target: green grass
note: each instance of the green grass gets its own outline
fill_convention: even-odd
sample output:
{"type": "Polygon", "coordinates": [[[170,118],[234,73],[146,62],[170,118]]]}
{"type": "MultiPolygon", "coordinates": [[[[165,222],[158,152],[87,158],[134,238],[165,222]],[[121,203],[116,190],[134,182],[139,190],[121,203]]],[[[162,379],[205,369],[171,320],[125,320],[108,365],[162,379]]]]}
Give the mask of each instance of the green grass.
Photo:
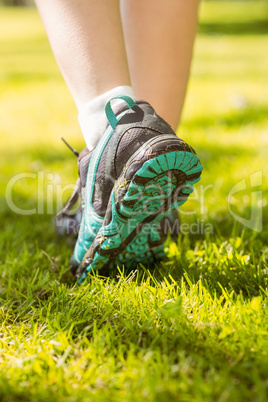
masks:
{"type": "MultiPolygon", "coordinates": [[[[34,9],[0,9],[0,50],[1,58],[0,81],[0,139],[1,143],[0,178],[0,400],[5,401],[108,401],[170,401],[266,401],[268,397],[268,294],[267,201],[268,101],[267,5],[265,1],[203,3],[190,85],[179,135],[191,143],[200,155],[204,168],[202,179],[188,203],[181,210],[182,224],[188,225],[176,243],[167,242],[169,260],[157,267],[140,267],[128,277],[124,272],[109,280],[95,275],[83,287],[74,286],[68,270],[68,261],[73,246],[72,239],[65,240],[55,236],[52,219],[59,206],[55,197],[66,199],[71,190],[65,186],[76,181],[76,161],[59,139],[62,135],[80,150],[83,146],[74,104],[54,61],[40,19],[34,9]],[[244,178],[249,187],[249,176],[261,170],[263,183],[258,189],[263,192],[263,230],[255,232],[240,225],[230,214],[227,197],[232,187],[244,178]],[[15,204],[24,209],[38,208],[39,214],[21,215],[13,213],[6,202],[5,192],[10,179],[20,172],[43,175],[43,183],[38,190],[37,175],[22,179],[14,185],[12,196],[15,204]],[[197,233],[195,225],[189,234],[186,229],[197,222],[205,228],[213,228],[213,233],[197,233]],[[38,201],[45,200],[43,213],[38,201]]],[[[231,209],[241,216],[250,217],[250,187],[231,199],[231,209]]]]}

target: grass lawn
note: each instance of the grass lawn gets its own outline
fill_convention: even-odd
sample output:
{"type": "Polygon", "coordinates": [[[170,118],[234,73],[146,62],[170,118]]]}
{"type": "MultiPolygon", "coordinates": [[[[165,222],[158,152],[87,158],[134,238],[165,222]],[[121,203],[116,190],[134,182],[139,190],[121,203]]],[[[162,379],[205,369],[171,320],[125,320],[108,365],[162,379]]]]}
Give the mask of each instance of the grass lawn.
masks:
{"type": "Polygon", "coordinates": [[[108,279],[95,275],[82,287],[75,286],[68,271],[68,262],[73,246],[72,239],[63,239],[55,236],[52,219],[62,200],[68,198],[77,175],[76,160],[59,139],[63,136],[80,150],[84,146],[77,121],[75,106],[56,66],[36,9],[0,9],[0,51],[1,57],[0,80],[0,150],[0,401],[163,401],[266,401],[268,397],[268,214],[267,210],[268,176],[268,51],[267,3],[263,1],[220,1],[203,3],[191,79],[182,122],[178,135],[191,143],[198,153],[204,167],[202,178],[190,200],[181,210],[182,232],[176,243],[166,242],[169,259],[157,267],[139,267],[130,276],[119,272],[117,277],[108,279]],[[12,187],[12,203],[6,201],[6,194],[14,177],[19,178],[12,187]],[[244,227],[233,215],[244,219],[259,231],[244,227]],[[23,215],[13,212],[16,207],[36,214],[23,215]],[[238,182],[240,191],[227,199],[229,193],[238,182]]]}

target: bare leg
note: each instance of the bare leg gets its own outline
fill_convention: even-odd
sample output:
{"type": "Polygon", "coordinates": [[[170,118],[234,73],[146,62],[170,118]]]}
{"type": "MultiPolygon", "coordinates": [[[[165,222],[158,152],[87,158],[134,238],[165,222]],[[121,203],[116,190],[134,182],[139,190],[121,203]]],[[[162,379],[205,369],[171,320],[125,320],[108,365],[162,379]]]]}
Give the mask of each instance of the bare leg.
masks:
{"type": "Polygon", "coordinates": [[[192,50],[196,31],[198,16],[198,0],[121,0],[121,11],[132,84],[136,96],[151,103],[158,113],[175,129],[179,123],[184,101],[192,56],[192,50]]]}
{"type": "Polygon", "coordinates": [[[55,56],[65,80],[72,94],[78,109],[85,103],[117,86],[130,85],[130,81],[119,7],[119,0],[107,0],[103,1],[89,0],[35,0],[43,21],[55,56]]]}

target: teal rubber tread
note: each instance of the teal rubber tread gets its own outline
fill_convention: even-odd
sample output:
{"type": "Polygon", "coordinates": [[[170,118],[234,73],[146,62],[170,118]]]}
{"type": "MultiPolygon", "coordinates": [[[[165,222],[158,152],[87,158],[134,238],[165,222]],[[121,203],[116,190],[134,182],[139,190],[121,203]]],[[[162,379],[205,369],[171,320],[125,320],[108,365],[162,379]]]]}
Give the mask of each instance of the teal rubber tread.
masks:
{"type": "MultiPolygon", "coordinates": [[[[123,262],[123,257],[119,256],[126,251],[131,250],[132,254],[131,260],[135,259],[134,255],[148,255],[148,250],[146,250],[146,242],[142,253],[141,252],[141,238],[144,242],[145,240],[139,232],[128,241],[129,238],[140,224],[152,224],[163,217],[163,214],[174,208],[182,205],[187,200],[188,196],[193,190],[193,184],[200,180],[200,175],[203,169],[196,154],[187,151],[180,150],[161,154],[145,162],[132,179],[124,196],[120,204],[119,211],[115,201],[115,194],[117,190],[116,183],[111,197],[112,213],[112,218],[109,224],[101,227],[98,234],[103,240],[94,254],[94,258],[79,279],[78,283],[82,283],[86,277],[89,271],[100,269],[112,259],[115,261],[123,262]],[[184,176],[187,179],[180,183],[184,176]],[[175,195],[175,200],[170,198],[175,195]],[[192,180],[186,180],[192,176],[192,180]],[[144,184],[140,183],[144,180],[144,184]]],[[[163,252],[163,247],[159,247],[159,253],[163,252]]]]}
{"type": "Polygon", "coordinates": [[[112,268],[117,267],[129,269],[134,269],[137,265],[141,263],[146,266],[157,262],[163,260],[166,256],[164,249],[164,245],[166,238],[165,236],[161,236],[160,222],[162,218],[161,216],[155,220],[153,224],[149,223],[143,227],[143,230],[139,233],[136,236],[127,246],[123,252],[119,254],[112,268]],[[157,244],[152,246],[155,242],[157,244]]]}

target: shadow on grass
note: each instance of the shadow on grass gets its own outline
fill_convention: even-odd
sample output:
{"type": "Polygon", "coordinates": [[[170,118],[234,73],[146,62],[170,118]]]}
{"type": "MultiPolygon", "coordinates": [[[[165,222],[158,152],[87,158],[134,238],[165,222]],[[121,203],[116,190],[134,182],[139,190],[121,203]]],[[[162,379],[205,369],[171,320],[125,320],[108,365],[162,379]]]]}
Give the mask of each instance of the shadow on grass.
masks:
{"type": "Polygon", "coordinates": [[[255,124],[259,124],[267,120],[268,112],[268,107],[263,105],[256,107],[246,107],[239,110],[235,110],[229,113],[222,115],[210,115],[194,117],[190,117],[192,119],[183,121],[183,126],[190,128],[196,128],[194,127],[203,128],[219,128],[224,127],[228,129],[236,128],[254,123],[255,124]]]}
{"type": "MultiPolygon", "coordinates": [[[[204,34],[211,35],[215,34],[216,35],[264,35],[268,34],[268,16],[260,20],[255,20],[243,22],[239,22],[207,23],[201,22],[199,26],[199,33],[204,34]]],[[[268,10],[267,13],[268,15],[268,10]]]]}

